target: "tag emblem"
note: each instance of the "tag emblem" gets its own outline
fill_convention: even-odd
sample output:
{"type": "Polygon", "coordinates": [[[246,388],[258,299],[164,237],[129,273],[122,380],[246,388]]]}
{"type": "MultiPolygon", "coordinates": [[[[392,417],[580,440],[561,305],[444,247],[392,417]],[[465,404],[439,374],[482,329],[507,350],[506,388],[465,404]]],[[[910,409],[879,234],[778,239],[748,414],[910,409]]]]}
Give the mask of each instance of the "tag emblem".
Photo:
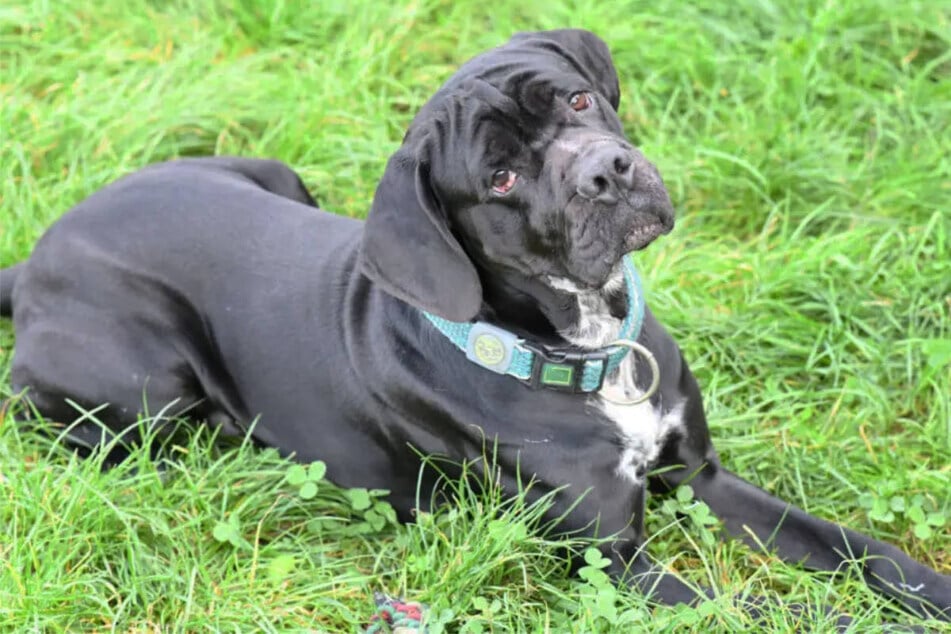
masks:
{"type": "Polygon", "coordinates": [[[501,374],[506,373],[512,363],[513,351],[519,340],[515,335],[497,327],[481,322],[475,322],[468,334],[466,346],[466,357],[481,366],[501,374]]]}
{"type": "Polygon", "coordinates": [[[498,337],[488,333],[483,333],[474,339],[473,350],[474,354],[483,364],[490,365],[496,365],[502,362],[505,357],[506,351],[504,345],[498,337]]]}

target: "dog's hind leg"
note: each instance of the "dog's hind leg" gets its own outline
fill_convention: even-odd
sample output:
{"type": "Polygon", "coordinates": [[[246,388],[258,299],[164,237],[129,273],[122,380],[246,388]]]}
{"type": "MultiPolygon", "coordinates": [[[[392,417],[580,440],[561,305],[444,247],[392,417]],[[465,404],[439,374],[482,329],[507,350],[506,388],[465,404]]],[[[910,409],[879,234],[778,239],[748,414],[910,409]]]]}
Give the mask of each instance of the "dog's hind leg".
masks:
{"type": "Polygon", "coordinates": [[[121,441],[137,442],[143,435],[133,427],[142,423],[157,426],[184,415],[200,419],[223,419],[207,398],[203,388],[173,342],[159,339],[127,324],[96,323],[94,328],[86,328],[74,318],[70,330],[56,327],[55,322],[33,322],[19,334],[11,372],[11,381],[16,392],[22,391],[27,404],[48,420],[68,426],[67,439],[74,445],[89,450],[108,444],[114,445],[109,460],[119,460],[125,452],[121,441]]]}
{"type": "Polygon", "coordinates": [[[13,307],[12,297],[13,287],[24,267],[24,262],[7,268],[0,269],[0,316],[7,317],[12,315],[13,307]]]}

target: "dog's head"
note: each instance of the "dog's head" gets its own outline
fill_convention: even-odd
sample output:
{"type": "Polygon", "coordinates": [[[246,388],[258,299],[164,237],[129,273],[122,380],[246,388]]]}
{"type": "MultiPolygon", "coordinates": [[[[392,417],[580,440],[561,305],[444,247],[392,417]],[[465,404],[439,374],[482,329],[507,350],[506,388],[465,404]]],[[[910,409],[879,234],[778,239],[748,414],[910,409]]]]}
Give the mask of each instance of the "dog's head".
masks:
{"type": "Polygon", "coordinates": [[[516,35],[507,44],[468,61],[420,110],[378,186],[365,231],[361,257],[363,272],[392,295],[451,320],[464,322],[501,307],[492,305],[492,297],[506,296],[502,288],[534,300],[556,328],[571,327],[568,296],[619,288],[621,258],[629,251],[642,248],[673,227],[673,209],[658,171],[625,137],[616,111],[619,99],[618,78],[605,43],[591,33],[574,29],[516,35]]]}

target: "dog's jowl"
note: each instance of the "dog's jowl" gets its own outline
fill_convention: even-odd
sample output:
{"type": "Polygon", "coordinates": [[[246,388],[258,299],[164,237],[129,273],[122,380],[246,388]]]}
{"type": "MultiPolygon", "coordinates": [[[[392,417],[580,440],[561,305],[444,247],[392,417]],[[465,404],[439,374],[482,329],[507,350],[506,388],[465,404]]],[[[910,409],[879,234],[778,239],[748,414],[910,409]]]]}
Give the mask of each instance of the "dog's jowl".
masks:
{"type": "MultiPolygon", "coordinates": [[[[618,116],[619,82],[605,43],[586,31],[564,30],[524,34],[467,62],[421,109],[383,173],[366,223],[319,211],[295,173],[279,162],[240,158],[189,159],[151,166],[107,186],[70,210],[39,241],[29,260],[0,273],[0,311],[12,315],[17,335],[11,382],[40,413],[59,422],[77,418],[70,401],[86,409],[108,404],[97,416],[115,433],[134,424],[146,401],[152,413],[182,414],[239,435],[253,419],[256,440],[302,460],[324,460],[331,480],[343,486],[386,488],[402,518],[409,520],[416,500],[421,454],[473,460],[494,444],[503,485],[511,490],[534,477],[536,493],[559,490],[550,512],[564,530],[614,537],[602,547],[619,582],[634,584],[662,603],[693,602],[704,596],[654,565],[644,547],[643,511],[646,491],[667,491],[687,481],[734,535],[815,569],[832,570],[857,559],[867,582],[919,615],[951,619],[951,578],[917,562],[892,546],[815,517],[752,486],[722,466],[712,446],[697,385],[678,347],[646,305],[636,269],[628,255],[673,229],[673,207],[657,169],[624,135],[618,116]]],[[[79,424],[71,441],[89,446],[107,440],[96,426],[79,424]]],[[[424,470],[423,486],[434,486],[436,477],[424,470]]]]}

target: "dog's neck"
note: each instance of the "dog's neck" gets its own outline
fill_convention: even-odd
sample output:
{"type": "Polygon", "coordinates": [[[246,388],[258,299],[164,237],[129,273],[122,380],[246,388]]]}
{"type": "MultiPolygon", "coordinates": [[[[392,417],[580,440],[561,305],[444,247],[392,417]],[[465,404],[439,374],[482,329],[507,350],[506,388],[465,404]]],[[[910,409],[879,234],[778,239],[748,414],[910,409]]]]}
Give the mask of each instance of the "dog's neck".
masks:
{"type": "Polygon", "coordinates": [[[480,318],[530,339],[545,343],[560,345],[568,344],[587,349],[603,348],[618,336],[628,307],[628,299],[622,276],[618,271],[602,289],[592,291],[580,289],[569,281],[559,278],[543,280],[514,276],[483,276],[483,292],[486,309],[480,318]]]}

